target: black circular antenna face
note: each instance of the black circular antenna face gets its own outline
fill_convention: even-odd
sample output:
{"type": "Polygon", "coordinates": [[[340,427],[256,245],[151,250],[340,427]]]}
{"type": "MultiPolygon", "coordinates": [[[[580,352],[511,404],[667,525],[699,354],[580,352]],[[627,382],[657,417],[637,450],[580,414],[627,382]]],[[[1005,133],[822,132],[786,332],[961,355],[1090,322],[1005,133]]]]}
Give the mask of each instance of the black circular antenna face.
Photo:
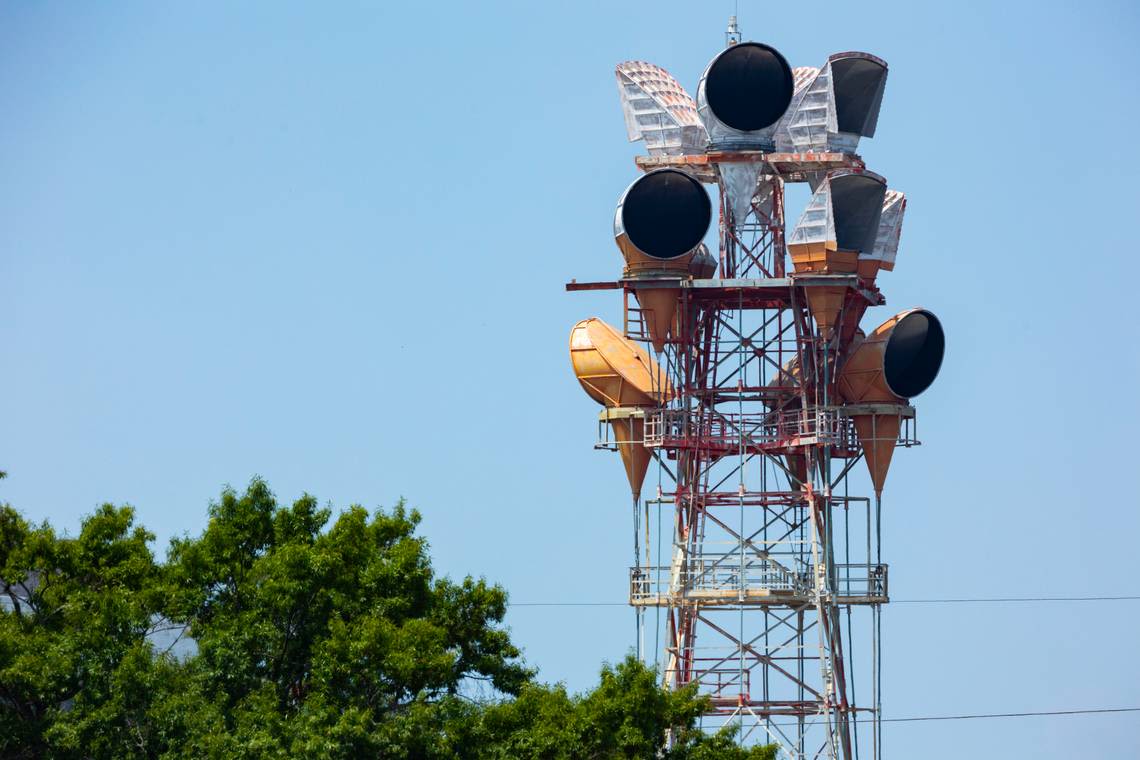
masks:
{"type": "Polygon", "coordinates": [[[791,68],[781,54],[772,47],[759,43],[750,42],[738,44],[721,53],[712,64],[705,78],[705,95],[709,106],[720,121],[734,129],[746,132],[760,130],[777,122],[786,111],[795,89],[791,68]]]}
{"type": "Polygon", "coordinates": [[[711,203],[707,193],[699,182],[686,173],[672,169],[662,169],[647,174],[635,182],[626,193],[622,206],[622,223],[626,234],[635,247],[653,258],[672,259],[689,252],[701,242],[708,230],[711,220],[711,203]]]}
{"type": "Polygon", "coordinates": [[[942,362],[945,347],[943,330],[937,318],[929,311],[921,310],[907,315],[895,326],[885,349],[884,368],[887,385],[896,395],[908,399],[918,395],[928,388],[937,376],[942,362]]]}

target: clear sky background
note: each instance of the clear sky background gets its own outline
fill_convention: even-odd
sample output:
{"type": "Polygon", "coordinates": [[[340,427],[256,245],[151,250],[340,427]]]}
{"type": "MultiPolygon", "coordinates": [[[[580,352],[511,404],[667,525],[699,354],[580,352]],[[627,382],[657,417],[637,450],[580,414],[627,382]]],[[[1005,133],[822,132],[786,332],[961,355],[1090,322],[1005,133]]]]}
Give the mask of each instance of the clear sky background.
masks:
{"type": "MultiPolygon", "coordinates": [[[[260,473],[284,501],[308,491],[335,505],[390,506],[402,495],[421,510],[439,570],[483,575],[506,586],[514,601],[624,601],[627,588],[627,488],[617,455],[593,450],[596,408],[575,383],[565,352],[569,327],[583,316],[621,317],[616,293],[565,294],[563,283],[618,275],[610,221],[617,196],[636,175],[619,108],[612,67],[631,57],[663,64],[693,93],[703,65],[720,49],[731,2],[615,3],[3,3],[0,7],[0,462],[0,498],[70,531],[102,501],[134,504],[163,552],[169,537],[203,529],[208,501],[260,473]]],[[[866,318],[873,326],[900,307],[923,304],[941,316],[950,344],[940,380],[917,401],[923,447],[897,454],[884,498],[884,550],[895,598],[1139,594],[1140,499],[1133,479],[1140,419],[1136,257],[1140,204],[1134,167],[1140,110],[1140,15],[1131,3],[772,3],[740,2],[743,36],[776,45],[794,65],[820,65],[831,51],[869,50],[892,66],[877,136],[860,146],[867,163],[910,198],[897,269],[879,278],[890,305],[866,318]]],[[[1140,602],[893,605],[884,610],[886,717],[1140,705],[1140,602]]],[[[1140,716],[1120,715],[887,724],[886,749],[895,758],[1120,758],[1140,755],[1140,716]]],[[[632,645],[632,612],[619,607],[512,607],[507,620],[541,677],[582,689],[632,645]]]]}

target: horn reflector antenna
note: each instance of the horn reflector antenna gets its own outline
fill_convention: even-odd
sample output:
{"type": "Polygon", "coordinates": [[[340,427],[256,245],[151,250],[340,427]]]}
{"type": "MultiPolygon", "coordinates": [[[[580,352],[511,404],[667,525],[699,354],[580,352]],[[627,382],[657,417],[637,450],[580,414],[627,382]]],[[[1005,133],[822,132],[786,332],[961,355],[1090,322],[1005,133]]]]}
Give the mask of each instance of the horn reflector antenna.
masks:
{"type": "Polygon", "coordinates": [[[794,94],[795,86],[792,70],[782,55],[773,47],[758,42],[745,42],[731,46],[716,56],[707,67],[698,85],[697,110],[714,146],[733,149],[771,149],[774,145],[773,137],[776,126],[787,110],[794,94]]]}
{"type": "Polygon", "coordinates": [[[702,252],[702,241],[711,224],[712,208],[708,194],[700,183],[690,175],[677,169],[665,168],[647,173],[631,184],[619,199],[614,222],[615,240],[625,260],[624,278],[646,281],[636,292],[646,332],[656,351],[663,350],[676,313],[680,290],[678,280],[689,277],[694,257],[702,252]]]}
{"type": "MultiPolygon", "coordinates": [[[[818,186],[789,238],[788,249],[796,273],[848,274],[857,272],[860,254],[874,252],[887,187],[884,178],[869,172],[842,171],[829,174],[818,186]]],[[[823,337],[830,338],[846,297],[846,285],[817,285],[806,288],[808,305],[823,337]]]]}
{"type": "Polygon", "coordinates": [[[901,419],[910,399],[920,394],[934,382],[940,369],[945,349],[945,338],[941,324],[934,314],[924,309],[916,308],[898,314],[885,322],[864,338],[853,341],[851,352],[838,377],[838,391],[846,403],[845,412],[851,417],[864,453],[876,494],[881,495],[901,426],[901,419]]]}
{"type": "Polygon", "coordinates": [[[605,418],[611,426],[634,497],[638,499],[652,454],[644,445],[644,416],[647,409],[657,408],[672,396],[672,389],[663,370],[641,346],[626,338],[614,328],[598,318],[591,318],[577,322],[570,334],[570,358],[576,377],[588,395],[606,408],[605,418]]]}
{"type": "Polygon", "coordinates": [[[708,140],[706,131],[699,119],[694,100],[668,71],[651,63],[640,61],[627,61],[617,65],[615,70],[622,110],[630,142],[643,140],[650,156],[688,154],[701,152],[708,140]]]}
{"type": "Polygon", "coordinates": [[[887,78],[888,68],[886,62],[871,54],[859,52],[845,52],[832,55],[822,68],[798,68],[794,70],[795,91],[791,103],[777,130],[776,143],[778,150],[799,153],[816,151],[854,153],[861,137],[874,137],[887,78]]]}

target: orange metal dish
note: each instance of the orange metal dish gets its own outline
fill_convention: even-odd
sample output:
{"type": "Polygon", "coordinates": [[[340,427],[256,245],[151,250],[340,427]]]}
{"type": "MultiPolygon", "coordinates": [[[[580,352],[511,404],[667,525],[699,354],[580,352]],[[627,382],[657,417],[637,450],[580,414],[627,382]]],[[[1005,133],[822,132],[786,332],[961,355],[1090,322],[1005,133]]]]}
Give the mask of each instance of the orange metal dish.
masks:
{"type": "Polygon", "coordinates": [[[644,445],[644,410],[658,407],[672,396],[673,390],[663,370],[640,346],[626,338],[614,328],[598,318],[589,318],[576,324],[570,334],[570,356],[575,375],[589,396],[607,408],[606,418],[612,428],[634,497],[638,499],[652,454],[644,445]]]}
{"type": "Polygon", "coordinates": [[[900,313],[885,322],[864,338],[857,335],[853,340],[848,358],[838,376],[838,391],[849,406],[868,405],[868,412],[851,414],[870,473],[876,494],[881,495],[901,426],[901,413],[907,405],[907,400],[929,387],[939,371],[944,350],[944,336],[940,323],[933,314],[923,309],[915,308],[900,313]]]}
{"type": "Polygon", "coordinates": [[[617,330],[597,317],[577,322],[570,333],[570,355],[575,374],[585,391],[599,403],[609,408],[630,406],[645,407],[656,407],[672,396],[672,388],[664,372],[643,348],[626,338],[617,330]]]}

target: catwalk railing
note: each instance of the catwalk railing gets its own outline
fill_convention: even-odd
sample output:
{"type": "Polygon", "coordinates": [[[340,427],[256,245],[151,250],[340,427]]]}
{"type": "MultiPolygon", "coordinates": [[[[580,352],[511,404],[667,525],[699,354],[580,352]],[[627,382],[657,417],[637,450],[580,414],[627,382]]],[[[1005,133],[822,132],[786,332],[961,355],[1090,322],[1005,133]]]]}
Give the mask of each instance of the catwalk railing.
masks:
{"type": "MultiPolygon", "coordinates": [[[[649,448],[669,450],[696,449],[713,453],[794,453],[797,447],[826,445],[832,447],[832,457],[849,457],[858,455],[861,445],[850,417],[871,405],[855,407],[812,407],[808,412],[799,409],[736,413],[706,407],[694,409],[625,409],[603,410],[599,415],[598,440],[594,448],[611,449],[616,447],[608,421],[614,416],[636,416],[644,419],[644,437],[638,441],[649,448]]],[[[889,405],[889,409],[896,410],[902,422],[896,444],[902,448],[919,445],[914,407],[889,405]]],[[[873,413],[882,414],[888,405],[879,405],[873,413]]]]}
{"type": "MultiPolygon", "coordinates": [[[[797,558],[787,568],[774,559],[747,558],[742,567],[739,553],[712,555],[703,552],[698,559],[684,561],[672,566],[630,567],[630,604],[639,607],[680,606],[690,603],[735,606],[792,605],[814,602],[814,581],[810,567],[797,558]]],[[[835,573],[826,595],[834,603],[842,605],[881,604],[888,602],[887,564],[833,564],[835,573]]]]}

